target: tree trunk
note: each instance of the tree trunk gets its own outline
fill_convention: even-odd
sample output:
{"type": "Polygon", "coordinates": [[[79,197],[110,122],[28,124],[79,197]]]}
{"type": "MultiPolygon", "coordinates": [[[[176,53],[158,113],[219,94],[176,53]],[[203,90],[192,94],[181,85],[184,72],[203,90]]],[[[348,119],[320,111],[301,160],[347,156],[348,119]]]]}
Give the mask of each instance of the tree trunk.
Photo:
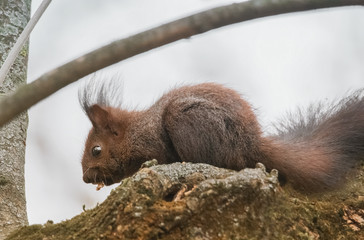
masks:
{"type": "MultiPolygon", "coordinates": [[[[10,232],[17,228],[28,224],[26,210],[24,178],[24,171],[26,138],[26,134],[28,122],[28,117],[26,111],[0,129],[0,239],[4,239],[10,232]]],[[[31,0],[2,0],[0,3],[0,64],[3,64],[9,52],[29,20],[31,0]]],[[[3,84],[0,88],[0,98],[7,93],[14,91],[20,84],[24,84],[26,80],[28,53],[28,44],[25,45],[20,53],[3,84]]]]}

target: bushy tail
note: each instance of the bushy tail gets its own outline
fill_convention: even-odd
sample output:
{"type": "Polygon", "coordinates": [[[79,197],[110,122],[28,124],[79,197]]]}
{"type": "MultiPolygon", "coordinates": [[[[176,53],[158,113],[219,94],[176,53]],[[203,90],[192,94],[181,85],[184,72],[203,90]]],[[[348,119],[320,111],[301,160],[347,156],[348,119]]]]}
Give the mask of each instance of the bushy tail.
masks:
{"type": "Polygon", "coordinates": [[[300,110],[294,115],[290,115],[288,119],[277,127],[278,135],[265,139],[270,142],[265,149],[267,156],[271,156],[267,161],[268,167],[276,168],[281,172],[282,176],[294,185],[307,191],[321,191],[327,189],[331,189],[343,183],[347,174],[364,158],[364,102],[363,89],[355,92],[350,96],[330,105],[325,107],[322,103],[315,106],[310,106],[307,111],[300,110]]]}

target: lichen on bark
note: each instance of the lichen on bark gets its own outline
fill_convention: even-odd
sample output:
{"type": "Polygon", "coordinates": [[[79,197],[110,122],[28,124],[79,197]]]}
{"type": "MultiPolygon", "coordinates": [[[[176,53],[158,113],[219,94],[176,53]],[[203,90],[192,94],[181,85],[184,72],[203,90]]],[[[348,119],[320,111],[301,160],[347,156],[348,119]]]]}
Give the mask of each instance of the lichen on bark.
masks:
{"type": "Polygon", "coordinates": [[[133,176],[124,180],[110,195],[106,200],[94,209],[88,210],[70,220],[55,224],[50,223],[25,227],[15,232],[10,236],[8,240],[23,239],[359,239],[363,237],[363,223],[360,218],[364,218],[363,207],[364,185],[363,166],[357,179],[340,191],[316,195],[307,196],[293,190],[286,186],[282,189],[279,185],[276,170],[268,174],[262,165],[258,165],[256,169],[244,169],[238,172],[215,167],[205,164],[176,163],[168,165],[160,165],[143,168],[133,176]]]}
{"type": "MultiPolygon", "coordinates": [[[[27,220],[25,196],[24,177],[24,162],[26,133],[28,122],[28,117],[26,113],[22,113],[12,121],[0,128],[0,224],[0,239],[4,239],[6,235],[15,229],[28,224],[27,220]]],[[[30,14],[30,0],[7,0],[0,3],[0,65],[3,64],[9,52],[29,20],[30,14]]],[[[15,90],[20,84],[24,84],[26,81],[28,54],[28,45],[23,47],[22,52],[17,58],[4,82],[0,87],[0,95],[6,94],[15,90]]]]}

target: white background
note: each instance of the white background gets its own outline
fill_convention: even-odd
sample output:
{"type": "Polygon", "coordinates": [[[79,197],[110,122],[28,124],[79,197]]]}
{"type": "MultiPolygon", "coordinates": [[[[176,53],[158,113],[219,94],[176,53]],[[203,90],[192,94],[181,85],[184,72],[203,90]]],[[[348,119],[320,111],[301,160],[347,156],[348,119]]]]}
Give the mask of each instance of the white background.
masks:
{"type": "MultiPolygon", "coordinates": [[[[124,105],[128,108],[142,109],[149,106],[163,93],[177,85],[210,81],[222,83],[240,92],[255,108],[264,130],[270,130],[270,122],[275,122],[288,111],[315,101],[342,97],[349,91],[364,87],[364,8],[351,7],[277,16],[233,25],[174,43],[129,59],[104,70],[106,77],[115,74],[121,74],[124,87],[124,105]]],[[[26,191],[28,214],[30,223],[44,223],[49,219],[57,222],[73,217],[82,211],[82,205],[91,208],[105,199],[110,190],[115,186],[104,188],[100,192],[95,192],[95,186],[83,183],[80,161],[86,136],[91,125],[79,106],[77,92],[80,81],[65,88],[31,108],[26,157],[26,191]]],[[[49,7],[32,34],[30,42],[30,52],[28,74],[28,80],[32,81],[44,73],[83,54],[113,41],[184,16],[213,7],[228,4],[234,1],[220,0],[76,0],[54,0],[49,7]]],[[[32,13],[39,5],[41,0],[32,0],[32,13]]]]}

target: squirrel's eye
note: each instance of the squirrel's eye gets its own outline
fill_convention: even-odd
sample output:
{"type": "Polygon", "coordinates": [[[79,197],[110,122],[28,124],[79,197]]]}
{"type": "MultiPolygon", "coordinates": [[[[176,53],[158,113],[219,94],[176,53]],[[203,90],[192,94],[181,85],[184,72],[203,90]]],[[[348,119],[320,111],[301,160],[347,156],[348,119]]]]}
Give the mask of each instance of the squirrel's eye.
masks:
{"type": "Polygon", "coordinates": [[[92,154],[95,158],[96,157],[99,155],[100,155],[101,151],[101,147],[99,146],[94,146],[92,149],[92,154]]]}

